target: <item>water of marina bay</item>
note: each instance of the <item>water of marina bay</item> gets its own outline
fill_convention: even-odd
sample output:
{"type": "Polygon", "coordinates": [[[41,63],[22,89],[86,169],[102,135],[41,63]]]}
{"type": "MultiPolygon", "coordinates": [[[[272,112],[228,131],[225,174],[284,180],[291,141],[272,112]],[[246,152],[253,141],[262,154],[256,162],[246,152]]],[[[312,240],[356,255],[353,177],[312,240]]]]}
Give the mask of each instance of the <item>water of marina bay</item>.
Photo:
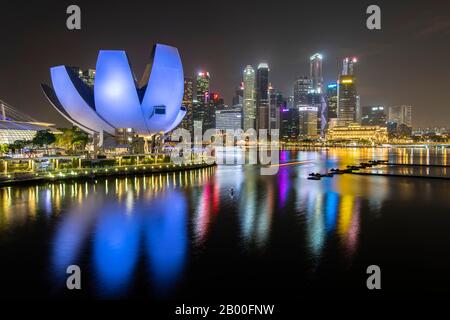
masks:
{"type": "MultiPolygon", "coordinates": [[[[55,182],[46,184],[4,187],[0,189],[0,295],[5,298],[146,298],[158,301],[204,299],[290,299],[317,297],[421,296],[425,297],[448,295],[450,290],[450,180],[357,175],[343,174],[317,181],[307,180],[308,174],[376,159],[388,159],[395,163],[449,164],[450,149],[432,148],[366,148],[343,148],[302,151],[281,151],[279,171],[276,175],[262,176],[257,165],[224,165],[203,169],[174,173],[101,179],[85,182],[55,182]],[[374,264],[380,266],[382,274],[382,291],[369,291],[366,286],[366,267],[374,264]],[[73,264],[79,265],[82,271],[82,290],[66,290],[66,267],[73,264]]],[[[439,172],[432,171],[436,175],[449,175],[447,168],[439,172]]]]}

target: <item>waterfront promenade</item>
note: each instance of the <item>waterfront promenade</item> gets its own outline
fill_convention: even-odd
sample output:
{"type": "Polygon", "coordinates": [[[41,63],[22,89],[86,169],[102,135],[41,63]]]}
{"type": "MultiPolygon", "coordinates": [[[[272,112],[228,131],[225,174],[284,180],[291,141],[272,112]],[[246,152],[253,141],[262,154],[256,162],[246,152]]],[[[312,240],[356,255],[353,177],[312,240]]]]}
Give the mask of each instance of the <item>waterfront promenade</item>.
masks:
{"type": "Polygon", "coordinates": [[[32,183],[62,180],[66,180],[93,179],[99,177],[118,176],[140,174],[147,174],[173,172],[203,168],[215,165],[215,161],[203,154],[195,154],[190,160],[180,164],[176,164],[171,161],[169,155],[163,154],[140,154],[138,155],[122,155],[109,158],[99,159],[86,159],[80,156],[47,157],[37,158],[15,158],[1,159],[2,172],[0,175],[0,186],[11,185],[22,183],[32,183]]]}

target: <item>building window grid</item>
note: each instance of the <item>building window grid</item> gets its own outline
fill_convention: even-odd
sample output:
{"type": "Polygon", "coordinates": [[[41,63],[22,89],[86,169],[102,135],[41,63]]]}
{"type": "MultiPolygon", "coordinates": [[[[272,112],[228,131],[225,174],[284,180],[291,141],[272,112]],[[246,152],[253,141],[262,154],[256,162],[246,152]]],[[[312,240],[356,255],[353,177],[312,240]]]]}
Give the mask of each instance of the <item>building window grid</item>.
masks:
{"type": "Polygon", "coordinates": [[[0,129],[0,144],[11,144],[18,140],[23,140],[27,141],[32,140],[35,136],[37,131],[33,130],[28,130],[6,129],[0,129]]]}

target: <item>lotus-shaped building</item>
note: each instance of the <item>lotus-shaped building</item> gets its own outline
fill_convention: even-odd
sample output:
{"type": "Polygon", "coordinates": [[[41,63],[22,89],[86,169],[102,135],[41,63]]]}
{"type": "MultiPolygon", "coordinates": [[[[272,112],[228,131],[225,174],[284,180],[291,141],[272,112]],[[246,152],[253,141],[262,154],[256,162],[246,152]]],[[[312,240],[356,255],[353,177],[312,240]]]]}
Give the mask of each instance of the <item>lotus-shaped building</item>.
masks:
{"type": "Polygon", "coordinates": [[[116,128],[131,128],[138,134],[144,136],[150,136],[157,133],[171,131],[180,123],[187,110],[182,105],[184,82],[182,63],[177,48],[166,45],[158,44],[153,47],[151,63],[147,66],[139,86],[130,67],[129,60],[125,51],[105,50],[100,51],[98,57],[93,88],[82,81],[71,68],[63,65],[50,68],[52,86],[42,85],[43,91],[53,106],[69,121],[83,130],[92,134],[105,132],[114,136],[116,128]]]}

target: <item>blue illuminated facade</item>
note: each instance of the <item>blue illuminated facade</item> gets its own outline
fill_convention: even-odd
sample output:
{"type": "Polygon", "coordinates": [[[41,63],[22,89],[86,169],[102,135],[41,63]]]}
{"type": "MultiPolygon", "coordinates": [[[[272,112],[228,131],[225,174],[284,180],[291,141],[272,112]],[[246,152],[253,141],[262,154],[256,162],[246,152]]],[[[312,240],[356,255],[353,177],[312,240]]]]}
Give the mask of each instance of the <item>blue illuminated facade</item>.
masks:
{"type": "Polygon", "coordinates": [[[98,55],[94,87],[93,89],[76,76],[71,68],[64,66],[51,67],[50,71],[53,87],[42,85],[43,90],[49,100],[56,109],[60,113],[73,124],[90,133],[106,132],[114,136],[117,128],[131,128],[140,135],[146,136],[158,133],[171,131],[180,123],[186,113],[186,109],[182,105],[184,86],[183,69],[178,49],[167,45],[158,44],[153,47],[151,71],[146,77],[146,81],[138,87],[130,65],[128,57],[125,51],[108,50],[101,50],[98,55]]]}

